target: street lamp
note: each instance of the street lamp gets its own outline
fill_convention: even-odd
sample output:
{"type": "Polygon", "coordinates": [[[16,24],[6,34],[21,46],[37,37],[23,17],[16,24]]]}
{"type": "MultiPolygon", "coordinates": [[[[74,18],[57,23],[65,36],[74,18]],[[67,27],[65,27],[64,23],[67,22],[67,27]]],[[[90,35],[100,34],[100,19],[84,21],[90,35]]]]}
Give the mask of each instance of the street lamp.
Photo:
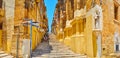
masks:
{"type": "Polygon", "coordinates": [[[24,24],[27,25],[25,24],[30,25],[30,58],[32,58],[32,26],[34,26],[38,28],[39,26],[39,22],[33,22],[32,20],[28,20],[22,23],[24,24]]]}

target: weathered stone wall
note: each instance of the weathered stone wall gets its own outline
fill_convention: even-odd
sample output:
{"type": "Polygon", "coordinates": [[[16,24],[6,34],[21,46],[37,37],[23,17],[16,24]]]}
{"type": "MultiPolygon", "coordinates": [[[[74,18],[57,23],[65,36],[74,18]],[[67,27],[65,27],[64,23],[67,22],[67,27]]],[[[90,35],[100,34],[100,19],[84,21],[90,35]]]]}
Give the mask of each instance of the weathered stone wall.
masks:
{"type": "Polygon", "coordinates": [[[15,15],[14,22],[15,20],[14,25],[18,25],[21,24],[21,23],[25,16],[25,3],[24,2],[26,1],[22,0],[15,0],[15,13],[14,11],[15,15]]]}
{"type": "MultiPolygon", "coordinates": [[[[114,1],[112,0],[104,0],[102,4],[103,12],[103,24],[102,37],[102,47],[103,55],[105,53],[106,54],[114,52],[114,34],[117,29],[120,30],[120,27],[117,27],[116,29],[116,23],[114,23],[115,18],[114,15],[115,15],[114,8],[114,1]]],[[[120,25],[119,24],[119,26],[120,26],[120,25]]]]}
{"type": "MultiPolygon", "coordinates": [[[[102,18],[101,22],[103,22],[99,24],[102,25],[100,29],[102,39],[101,43],[102,47],[101,46],[102,52],[101,50],[102,54],[106,54],[109,55],[111,53],[115,52],[114,49],[115,49],[114,45],[115,43],[115,39],[114,41],[115,37],[115,32],[118,32],[120,35],[120,2],[116,2],[118,3],[114,2],[118,0],[83,0],[85,1],[79,0],[74,0],[74,3],[72,6],[70,1],[72,0],[66,0],[65,6],[66,4],[66,9],[65,14],[66,12],[65,16],[66,14],[65,18],[66,16],[65,20],[67,20],[65,21],[70,20],[74,18],[71,18],[72,14],[75,16],[74,14],[76,10],[81,10],[79,9],[84,8],[85,10],[85,16],[86,14],[86,13],[90,11],[91,9],[97,5],[100,5],[98,6],[102,7],[103,20],[102,18]],[[115,12],[115,6],[117,3],[117,12],[115,12]],[[72,7],[74,5],[74,10],[72,7]],[[115,15],[117,14],[117,19],[115,15]],[[71,12],[73,11],[73,13],[71,12]]],[[[55,27],[52,28],[54,29],[58,29],[54,31],[59,32],[60,29],[58,28],[62,27],[56,24],[52,25],[55,26],[57,26],[57,28],[55,27]]],[[[59,19],[59,17],[57,18],[53,18],[57,21],[58,21],[57,23],[63,26],[62,23],[59,22],[60,17],[59,19]]],[[[77,12],[76,13],[78,13],[79,16],[84,14],[82,12],[84,11],[81,11],[81,14],[77,12]]],[[[54,16],[58,16],[60,15],[60,13],[56,14],[56,12],[54,16]]],[[[86,24],[90,25],[90,24],[86,22],[86,24]]],[[[90,32],[89,29],[86,31],[90,32]]],[[[60,7],[58,6],[56,9],[57,9],[60,7]]],[[[94,20],[93,23],[91,24],[94,24],[94,20]]],[[[95,44],[94,41],[93,44],[95,44]]],[[[88,53],[90,53],[89,50],[88,53]]],[[[85,36],[87,37],[86,34],[85,36]]],[[[60,10],[61,12],[61,9],[60,10]]]]}
{"type": "Polygon", "coordinates": [[[4,47],[4,50],[7,50],[7,52],[10,52],[11,48],[11,44],[12,36],[14,33],[14,12],[15,4],[15,0],[4,0],[5,4],[5,20],[3,22],[3,39],[4,45],[3,43],[4,47]]]}

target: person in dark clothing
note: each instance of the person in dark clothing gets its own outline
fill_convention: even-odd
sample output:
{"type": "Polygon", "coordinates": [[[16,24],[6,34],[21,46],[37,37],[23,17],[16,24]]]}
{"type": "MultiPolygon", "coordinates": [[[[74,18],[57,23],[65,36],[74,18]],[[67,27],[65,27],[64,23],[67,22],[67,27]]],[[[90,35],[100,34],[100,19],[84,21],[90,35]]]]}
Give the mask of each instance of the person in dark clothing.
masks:
{"type": "Polygon", "coordinates": [[[49,34],[46,32],[43,37],[42,39],[42,43],[44,41],[49,41],[49,34]]]}

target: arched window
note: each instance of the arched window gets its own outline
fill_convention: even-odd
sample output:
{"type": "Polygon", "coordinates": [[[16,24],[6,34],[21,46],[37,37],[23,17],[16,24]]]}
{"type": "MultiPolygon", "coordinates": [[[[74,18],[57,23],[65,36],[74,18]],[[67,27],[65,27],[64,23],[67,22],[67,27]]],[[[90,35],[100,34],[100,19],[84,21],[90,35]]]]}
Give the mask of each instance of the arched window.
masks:
{"type": "Polygon", "coordinates": [[[114,19],[117,20],[118,18],[118,6],[114,5],[114,19]]]}

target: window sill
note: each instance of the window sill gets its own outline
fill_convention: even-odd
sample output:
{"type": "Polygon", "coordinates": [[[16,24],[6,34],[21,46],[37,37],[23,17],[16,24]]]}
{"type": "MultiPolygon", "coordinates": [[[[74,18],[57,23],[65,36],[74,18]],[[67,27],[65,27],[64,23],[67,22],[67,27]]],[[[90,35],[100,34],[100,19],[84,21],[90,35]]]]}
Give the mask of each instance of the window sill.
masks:
{"type": "Polygon", "coordinates": [[[120,24],[120,21],[118,20],[114,19],[114,23],[119,24],[120,24]]]}

